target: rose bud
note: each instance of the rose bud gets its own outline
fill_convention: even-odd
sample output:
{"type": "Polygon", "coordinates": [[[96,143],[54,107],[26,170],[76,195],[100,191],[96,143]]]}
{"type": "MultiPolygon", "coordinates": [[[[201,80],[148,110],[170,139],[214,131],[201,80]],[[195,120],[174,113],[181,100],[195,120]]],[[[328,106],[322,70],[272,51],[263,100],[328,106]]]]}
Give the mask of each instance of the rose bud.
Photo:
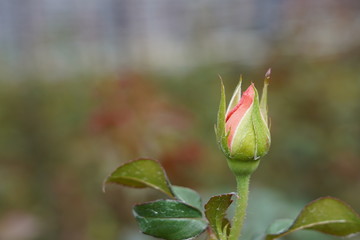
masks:
{"type": "Polygon", "coordinates": [[[260,103],[258,94],[254,84],[251,84],[245,92],[241,95],[241,85],[242,81],[241,77],[239,83],[235,90],[228,107],[226,111],[225,94],[223,83],[222,84],[221,98],[216,131],[217,139],[221,149],[224,153],[230,162],[228,163],[242,161],[247,162],[257,160],[261,157],[267,154],[271,142],[268,124],[267,109],[267,91],[270,75],[270,70],[266,73],[262,97],[260,103]]]}

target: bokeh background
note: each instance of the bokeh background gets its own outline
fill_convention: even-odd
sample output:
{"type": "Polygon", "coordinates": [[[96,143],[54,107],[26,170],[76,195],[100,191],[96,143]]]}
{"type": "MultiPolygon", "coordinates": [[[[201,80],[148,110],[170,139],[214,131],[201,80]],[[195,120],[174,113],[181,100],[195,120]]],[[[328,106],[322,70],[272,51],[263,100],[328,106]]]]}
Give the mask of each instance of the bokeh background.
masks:
{"type": "MultiPolygon", "coordinates": [[[[252,180],[250,206],[244,239],[251,239],[264,231],[273,220],[279,218],[294,218],[306,203],[321,196],[331,196],[342,198],[360,212],[360,2],[356,0],[292,0],[242,0],[238,1],[202,0],[198,1],[132,0],[0,0],[0,240],[96,240],[100,239],[133,240],[149,240],[154,239],[140,234],[131,213],[131,206],[135,203],[163,196],[150,190],[137,190],[107,185],[106,193],[102,193],[102,182],[115,167],[129,160],[144,156],[160,160],[174,184],[191,187],[200,192],[206,202],[211,195],[234,191],[235,181],[217,147],[213,130],[219,99],[219,74],[223,77],[229,96],[242,73],[247,86],[252,81],[261,89],[266,69],[273,68],[269,96],[272,139],[271,151],[262,161],[252,180]]],[[[290,240],[309,239],[325,240],[337,238],[305,232],[286,237],[290,240]]]]}

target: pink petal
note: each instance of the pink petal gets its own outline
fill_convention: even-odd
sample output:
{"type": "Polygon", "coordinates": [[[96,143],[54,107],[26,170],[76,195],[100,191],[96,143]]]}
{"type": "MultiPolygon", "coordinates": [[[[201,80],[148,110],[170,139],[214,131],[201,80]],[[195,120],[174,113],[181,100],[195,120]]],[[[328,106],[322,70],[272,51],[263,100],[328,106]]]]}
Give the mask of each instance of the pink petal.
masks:
{"type": "Polygon", "coordinates": [[[236,130],[238,125],[246,112],[252,104],[255,96],[255,93],[253,84],[248,87],[248,88],[243,94],[238,104],[230,111],[229,112],[226,117],[226,123],[225,127],[227,132],[230,131],[228,139],[228,145],[231,150],[231,143],[236,130]]]}

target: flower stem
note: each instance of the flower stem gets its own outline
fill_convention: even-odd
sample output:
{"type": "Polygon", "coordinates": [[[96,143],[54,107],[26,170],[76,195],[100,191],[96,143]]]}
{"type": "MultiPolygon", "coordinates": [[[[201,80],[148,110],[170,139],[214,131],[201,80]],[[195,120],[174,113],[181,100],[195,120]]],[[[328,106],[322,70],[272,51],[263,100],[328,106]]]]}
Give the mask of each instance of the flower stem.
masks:
{"type": "Polygon", "coordinates": [[[232,225],[230,233],[228,240],[238,240],[240,236],[243,225],[245,219],[248,200],[249,187],[250,175],[252,174],[247,174],[243,175],[240,175],[236,176],[237,186],[237,196],[235,214],[232,220],[232,225]]]}

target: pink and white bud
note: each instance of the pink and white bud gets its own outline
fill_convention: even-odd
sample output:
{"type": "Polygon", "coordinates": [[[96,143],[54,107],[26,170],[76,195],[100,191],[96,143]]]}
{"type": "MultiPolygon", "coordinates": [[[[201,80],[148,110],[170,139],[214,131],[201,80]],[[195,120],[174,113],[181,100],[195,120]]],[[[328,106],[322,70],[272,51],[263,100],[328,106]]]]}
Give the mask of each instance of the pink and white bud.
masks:
{"type": "Polygon", "coordinates": [[[220,115],[224,113],[219,111],[218,121],[225,121],[225,125],[222,129],[222,123],[218,124],[218,130],[224,131],[216,134],[221,134],[220,141],[219,142],[222,149],[229,160],[236,161],[243,161],[256,160],[265,155],[269,149],[271,140],[270,137],[270,133],[267,121],[267,102],[266,102],[269,73],[266,74],[263,95],[260,104],[258,94],[254,84],[251,84],[245,92],[241,96],[241,80],[234,93],[228,107],[223,117],[220,115]]]}

